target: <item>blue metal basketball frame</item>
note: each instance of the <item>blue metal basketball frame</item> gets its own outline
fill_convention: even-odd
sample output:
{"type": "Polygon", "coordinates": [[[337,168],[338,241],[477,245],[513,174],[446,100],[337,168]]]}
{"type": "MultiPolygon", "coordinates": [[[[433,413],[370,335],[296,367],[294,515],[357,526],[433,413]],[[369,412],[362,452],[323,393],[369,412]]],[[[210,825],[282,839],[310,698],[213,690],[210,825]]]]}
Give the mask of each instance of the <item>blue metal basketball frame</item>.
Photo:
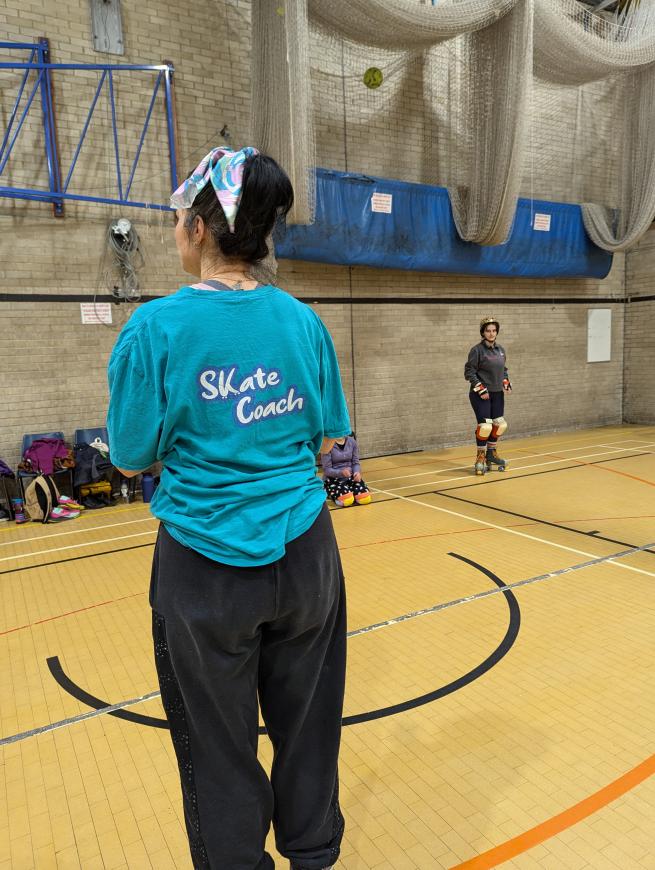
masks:
{"type": "Polygon", "coordinates": [[[177,169],[172,82],[174,66],[167,63],[159,65],[49,63],[49,41],[44,38],[35,43],[0,42],[0,48],[29,51],[29,60],[25,62],[0,62],[0,70],[23,70],[23,75],[11,113],[5,127],[0,146],[0,181],[21,130],[38,92],[40,98],[49,186],[48,190],[0,185],[0,197],[44,201],[53,204],[55,216],[63,215],[64,201],[70,200],[170,211],[170,205],[130,200],[132,186],[158,93],[163,83],[168,142],[171,191],[177,188],[177,169]],[[97,102],[106,85],[108,90],[116,171],[117,196],[91,196],[68,191],[70,184],[97,102]],[[96,70],[101,74],[70,166],[63,183],[57,144],[52,79],[52,71],[72,71],[77,70],[96,70]],[[137,149],[126,183],[122,174],[114,91],[114,75],[118,72],[143,72],[156,73],[153,89],[137,149]],[[34,70],[36,77],[25,105],[20,108],[30,74],[34,70]]]}

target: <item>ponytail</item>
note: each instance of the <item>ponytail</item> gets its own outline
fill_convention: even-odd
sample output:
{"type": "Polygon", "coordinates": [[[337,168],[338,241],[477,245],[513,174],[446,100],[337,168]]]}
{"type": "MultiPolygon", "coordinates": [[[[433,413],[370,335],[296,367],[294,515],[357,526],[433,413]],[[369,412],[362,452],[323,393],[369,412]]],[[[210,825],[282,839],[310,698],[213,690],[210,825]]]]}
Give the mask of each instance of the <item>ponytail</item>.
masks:
{"type": "Polygon", "coordinates": [[[241,197],[234,225],[234,232],[230,232],[225,216],[211,185],[207,185],[198,195],[189,210],[185,225],[190,228],[196,216],[201,216],[217,247],[225,257],[237,259],[254,264],[266,258],[269,253],[267,241],[277,220],[287,215],[293,204],[294,197],[292,185],[286,173],[270,156],[256,153],[247,159],[244,166],[241,197]]]}

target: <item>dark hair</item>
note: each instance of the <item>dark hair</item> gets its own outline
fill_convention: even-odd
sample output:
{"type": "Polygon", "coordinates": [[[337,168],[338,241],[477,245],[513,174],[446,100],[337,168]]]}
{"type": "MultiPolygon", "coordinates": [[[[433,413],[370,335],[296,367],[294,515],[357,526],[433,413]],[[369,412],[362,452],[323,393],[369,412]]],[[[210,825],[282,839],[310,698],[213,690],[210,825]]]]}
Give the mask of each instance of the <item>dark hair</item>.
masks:
{"type": "Polygon", "coordinates": [[[207,183],[188,210],[185,222],[186,229],[189,233],[194,220],[198,215],[202,218],[218,249],[228,258],[240,259],[252,264],[264,259],[269,253],[267,240],[277,220],[287,214],[293,205],[293,188],[287,175],[274,159],[264,154],[256,154],[245,160],[241,198],[235,221],[234,233],[230,232],[225,215],[211,183],[207,183]]]}

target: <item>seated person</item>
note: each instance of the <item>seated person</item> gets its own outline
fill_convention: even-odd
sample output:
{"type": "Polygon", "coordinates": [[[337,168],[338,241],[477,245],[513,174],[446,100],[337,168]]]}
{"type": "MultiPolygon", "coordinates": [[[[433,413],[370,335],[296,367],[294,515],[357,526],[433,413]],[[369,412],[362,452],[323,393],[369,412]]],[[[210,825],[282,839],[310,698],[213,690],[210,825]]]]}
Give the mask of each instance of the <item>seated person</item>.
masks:
{"type": "Polygon", "coordinates": [[[361,476],[361,468],[359,458],[358,446],[353,434],[336,440],[331,450],[327,453],[321,454],[321,462],[324,474],[324,486],[328,495],[338,507],[349,507],[355,502],[360,505],[370,504],[372,496],[361,476]]]}

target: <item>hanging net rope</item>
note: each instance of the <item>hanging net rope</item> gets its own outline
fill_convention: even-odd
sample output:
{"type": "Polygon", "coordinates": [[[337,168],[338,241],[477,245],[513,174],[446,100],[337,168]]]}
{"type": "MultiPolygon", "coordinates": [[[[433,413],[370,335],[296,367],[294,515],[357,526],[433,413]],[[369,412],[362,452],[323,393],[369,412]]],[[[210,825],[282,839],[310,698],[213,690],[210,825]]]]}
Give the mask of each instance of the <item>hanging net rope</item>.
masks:
{"type": "Polygon", "coordinates": [[[461,238],[486,245],[503,243],[510,233],[518,196],[582,203],[586,228],[595,243],[610,251],[624,250],[635,243],[655,218],[655,16],[638,11],[619,25],[606,20],[575,0],[441,0],[436,6],[422,5],[416,0],[262,0],[253,6],[253,79],[252,124],[254,143],[280,160],[290,173],[297,195],[291,222],[308,224],[313,218],[315,197],[313,168],[318,165],[355,173],[447,186],[455,222],[461,238]]]}

